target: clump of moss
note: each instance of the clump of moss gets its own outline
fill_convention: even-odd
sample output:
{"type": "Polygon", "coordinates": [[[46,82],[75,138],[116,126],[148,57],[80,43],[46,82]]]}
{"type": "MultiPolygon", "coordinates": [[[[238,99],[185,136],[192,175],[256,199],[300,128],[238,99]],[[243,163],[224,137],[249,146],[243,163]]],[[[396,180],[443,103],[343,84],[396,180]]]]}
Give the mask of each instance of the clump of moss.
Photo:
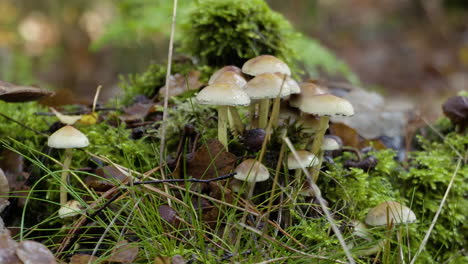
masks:
{"type": "Polygon", "coordinates": [[[394,189],[391,183],[391,178],[394,174],[396,163],[393,159],[395,153],[389,150],[373,153],[379,161],[378,165],[374,170],[367,171],[357,168],[347,169],[343,168],[343,158],[337,159],[335,164],[331,166],[327,176],[320,177],[319,184],[325,198],[329,200],[336,209],[342,209],[341,213],[352,219],[363,220],[366,215],[368,210],[382,202],[397,199],[398,194],[394,189]]]}
{"type": "MultiPolygon", "coordinates": [[[[420,222],[418,234],[424,235],[437,210],[451,178],[455,170],[460,154],[465,156],[468,148],[468,135],[449,133],[440,142],[419,138],[423,150],[411,153],[410,158],[410,171],[399,176],[402,196],[410,201],[420,222]]],[[[427,251],[433,256],[435,263],[441,263],[450,259],[457,259],[462,262],[468,260],[460,252],[468,246],[467,239],[468,235],[466,207],[468,209],[468,201],[466,197],[468,190],[468,167],[465,160],[461,164],[448,197],[426,247],[427,251]]]]}
{"type": "Polygon", "coordinates": [[[321,71],[331,74],[342,74],[351,81],[356,82],[357,78],[351,72],[348,67],[327,49],[314,40],[306,37],[296,31],[282,15],[271,10],[264,0],[203,0],[198,3],[190,14],[188,20],[184,25],[181,39],[182,45],[182,51],[187,53],[194,57],[199,58],[201,64],[205,64],[214,67],[219,67],[232,64],[240,66],[247,60],[259,55],[268,54],[276,56],[288,63],[295,74],[302,73],[301,65],[310,74],[314,75],[321,71]]]}
{"type": "Polygon", "coordinates": [[[183,50],[194,56],[200,57],[202,63],[214,66],[222,66],[232,64],[241,65],[248,59],[263,54],[269,54],[277,56],[289,62],[293,53],[287,42],[293,37],[293,32],[289,23],[279,14],[271,10],[265,2],[261,0],[238,1],[230,0],[208,0],[200,2],[197,8],[193,10],[187,23],[183,39],[183,50]]]}

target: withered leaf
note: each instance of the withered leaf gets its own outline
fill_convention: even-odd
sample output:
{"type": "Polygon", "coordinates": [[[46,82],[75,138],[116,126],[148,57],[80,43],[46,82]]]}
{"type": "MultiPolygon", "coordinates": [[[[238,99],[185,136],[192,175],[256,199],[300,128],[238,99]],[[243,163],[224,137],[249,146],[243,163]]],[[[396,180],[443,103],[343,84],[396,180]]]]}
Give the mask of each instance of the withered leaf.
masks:
{"type": "Polygon", "coordinates": [[[30,86],[22,86],[13,84],[0,80],[0,100],[7,102],[25,102],[37,100],[43,97],[47,96],[51,96],[54,92],[30,86]]]}
{"type": "Polygon", "coordinates": [[[91,261],[91,263],[99,258],[90,255],[82,254],[76,254],[71,257],[69,264],[89,264],[91,261]]]}
{"type": "Polygon", "coordinates": [[[22,264],[21,260],[16,256],[16,252],[17,244],[10,236],[10,233],[8,231],[0,233],[0,263],[17,264],[22,264]]]}
{"type": "Polygon", "coordinates": [[[368,146],[372,145],[375,149],[380,150],[386,148],[383,143],[379,140],[366,140],[358,134],[356,130],[342,123],[331,123],[330,126],[330,130],[332,134],[337,136],[341,138],[344,146],[349,146],[357,149],[361,149],[368,146]]]}
{"type": "Polygon", "coordinates": [[[57,263],[53,255],[49,249],[40,243],[34,241],[26,240],[19,243],[16,252],[17,255],[21,260],[24,264],[53,264],[57,263]]]}
{"type": "Polygon", "coordinates": [[[137,258],[139,250],[135,245],[133,245],[126,240],[122,240],[117,243],[115,248],[113,249],[112,254],[112,255],[106,260],[110,262],[125,263],[133,263],[136,258],[137,258]]]}
{"type": "MultiPolygon", "coordinates": [[[[0,167],[0,213],[9,205],[8,198],[7,198],[9,191],[9,187],[8,180],[5,175],[2,169],[0,167]]],[[[1,229],[0,231],[1,233],[1,229]]]]}
{"type": "Polygon", "coordinates": [[[154,261],[153,263],[156,264],[171,264],[171,258],[166,256],[157,256],[154,261]]]}
{"type": "Polygon", "coordinates": [[[91,175],[87,176],[85,180],[86,185],[92,188],[97,191],[101,192],[106,191],[114,186],[113,181],[116,180],[121,182],[125,180],[127,176],[118,169],[113,166],[105,166],[100,168],[96,169],[95,174],[105,179],[102,179],[91,175]],[[104,180],[106,179],[110,180],[104,180]]]}
{"type": "MultiPolygon", "coordinates": [[[[184,76],[180,74],[171,75],[169,92],[169,96],[176,96],[181,94],[189,90],[195,90],[199,89],[202,85],[200,81],[199,82],[200,72],[198,71],[190,71],[187,76],[184,76]]],[[[159,95],[164,98],[165,92],[165,86],[159,90],[159,95]]]]}
{"type": "Polygon", "coordinates": [[[195,178],[200,179],[205,178],[203,179],[213,178],[222,175],[227,174],[233,169],[236,159],[235,155],[226,151],[223,145],[217,140],[212,140],[205,145],[199,148],[195,153],[192,159],[188,163],[188,174],[195,178]]]}
{"type": "Polygon", "coordinates": [[[164,221],[166,223],[177,228],[180,223],[180,222],[177,218],[177,211],[170,207],[166,205],[162,205],[158,207],[158,211],[159,215],[164,221]]]}
{"type": "Polygon", "coordinates": [[[141,121],[148,115],[154,104],[146,102],[147,103],[140,102],[138,102],[124,109],[124,113],[119,117],[122,121],[126,122],[130,122],[141,121]]]}

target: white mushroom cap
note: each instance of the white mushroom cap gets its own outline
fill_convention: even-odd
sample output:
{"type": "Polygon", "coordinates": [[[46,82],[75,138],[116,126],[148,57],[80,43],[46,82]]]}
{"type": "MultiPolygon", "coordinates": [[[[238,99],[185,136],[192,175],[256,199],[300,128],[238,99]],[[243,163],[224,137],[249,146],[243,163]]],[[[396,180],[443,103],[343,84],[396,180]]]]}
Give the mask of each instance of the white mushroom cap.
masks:
{"type": "Polygon", "coordinates": [[[319,162],[316,156],[312,153],[308,151],[304,150],[299,150],[298,149],[297,154],[300,160],[298,162],[295,157],[293,153],[288,154],[287,164],[289,169],[291,170],[295,169],[306,168],[315,166],[319,164],[319,162]]]}
{"type": "Polygon", "coordinates": [[[240,68],[236,66],[232,65],[228,65],[223,67],[212,74],[208,82],[209,85],[211,85],[219,76],[225,72],[234,72],[240,75],[242,75],[242,72],[240,68]]]}
{"type": "Polygon", "coordinates": [[[68,200],[65,205],[62,205],[58,212],[59,217],[62,218],[71,217],[80,214],[81,206],[79,202],[75,200],[68,200]]]}
{"type": "Polygon", "coordinates": [[[308,97],[301,100],[301,104],[299,107],[300,110],[306,113],[322,116],[350,116],[354,114],[354,109],[350,102],[345,99],[335,96],[331,94],[322,94],[308,97]]]}
{"type": "Polygon", "coordinates": [[[236,85],[240,87],[244,87],[247,82],[245,78],[241,75],[233,71],[224,71],[215,78],[214,79],[209,81],[208,84],[211,85],[215,83],[231,83],[236,85]]]}
{"type": "Polygon", "coordinates": [[[239,106],[244,105],[250,105],[250,99],[247,93],[243,89],[236,85],[231,83],[219,83],[217,82],[213,84],[206,87],[199,92],[196,97],[197,101],[201,104],[216,105],[239,106]]]}
{"type": "Polygon", "coordinates": [[[365,221],[367,225],[375,226],[388,225],[387,220],[394,224],[398,224],[411,223],[416,221],[416,217],[413,211],[409,208],[397,202],[389,201],[380,204],[370,210],[367,215],[365,221]]]}
{"type": "Polygon", "coordinates": [[[270,176],[268,170],[263,164],[259,162],[254,159],[247,159],[237,166],[235,170],[236,174],[234,177],[236,179],[249,182],[259,182],[267,180],[270,176]]]}
{"type": "Polygon", "coordinates": [[[242,72],[250,75],[255,76],[265,73],[274,73],[276,72],[288,75],[291,75],[291,72],[287,64],[282,61],[274,56],[270,55],[260,55],[245,62],[242,68],[242,72]]]}
{"type": "Polygon", "coordinates": [[[280,97],[284,97],[290,95],[290,89],[286,81],[283,86],[283,79],[276,74],[272,73],[265,73],[257,76],[248,82],[244,87],[245,92],[249,95],[251,99],[267,99],[276,98],[281,91],[280,97]]]}
{"type": "Polygon", "coordinates": [[[328,135],[324,137],[322,144],[321,149],[325,151],[329,151],[341,149],[342,145],[341,140],[336,136],[332,136],[328,135]]]}
{"type": "Polygon", "coordinates": [[[52,148],[64,149],[71,148],[81,148],[85,147],[89,145],[89,141],[87,137],[81,132],[75,128],[69,125],[66,125],[53,133],[53,134],[49,136],[47,145],[52,148]]]}

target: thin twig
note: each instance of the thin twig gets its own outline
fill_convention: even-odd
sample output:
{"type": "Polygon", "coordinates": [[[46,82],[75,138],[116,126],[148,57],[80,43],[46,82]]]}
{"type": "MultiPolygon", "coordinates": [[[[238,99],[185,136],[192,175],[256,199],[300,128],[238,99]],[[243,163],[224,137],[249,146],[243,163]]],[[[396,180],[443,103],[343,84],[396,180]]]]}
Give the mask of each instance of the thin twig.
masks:
{"type": "Polygon", "coordinates": [[[423,251],[426,244],[435,225],[441,212],[447,198],[452,186],[459,169],[461,164],[461,158],[459,158],[456,168],[447,187],[446,191],[441,201],[438,209],[432,221],[432,222],[427,231],[416,254],[414,256],[410,263],[410,264],[414,264],[417,258],[422,251],[423,251]]]}
{"type": "Polygon", "coordinates": [[[233,172],[235,173],[232,173],[213,178],[209,179],[198,179],[194,178],[184,179],[173,179],[155,180],[138,182],[134,182],[133,185],[152,184],[168,183],[181,182],[187,182],[202,183],[206,183],[227,179],[232,177],[237,173],[233,172]]]}
{"type": "Polygon", "coordinates": [[[23,127],[36,133],[36,134],[41,135],[47,137],[49,136],[47,134],[36,130],[16,120],[2,113],[0,113],[0,117],[1,116],[8,120],[18,124],[19,125],[23,127]]]}
{"type": "MultiPolygon", "coordinates": [[[[167,68],[165,83],[164,105],[163,116],[161,127],[161,133],[160,150],[159,161],[161,169],[160,171],[162,179],[166,179],[166,177],[163,165],[165,160],[164,154],[165,150],[165,142],[167,121],[168,101],[169,97],[169,93],[171,70],[172,63],[173,45],[175,32],[175,28],[177,9],[177,0],[173,0],[173,11],[172,18],[171,31],[169,43],[168,57],[167,68]]],[[[164,188],[167,193],[170,192],[166,184],[164,188]]],[[[170,198],[168,199],[169,207],[171,204],[170,198]]]]}

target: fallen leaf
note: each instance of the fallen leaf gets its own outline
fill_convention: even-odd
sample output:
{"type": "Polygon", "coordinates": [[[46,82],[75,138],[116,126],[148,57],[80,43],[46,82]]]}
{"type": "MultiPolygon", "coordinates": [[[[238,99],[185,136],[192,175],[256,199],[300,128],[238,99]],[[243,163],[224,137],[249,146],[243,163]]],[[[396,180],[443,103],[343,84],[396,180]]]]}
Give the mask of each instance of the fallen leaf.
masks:
{"type": "Polygon", "coordinates": [[[340,137],[343,142],[343,146],[349,146],[357,149],[361,149],[368,146],[373,146],[376,150],[386,149],[385,145],[379,140],[367,140],[360,136],[356,130],[342,123],[331,123],[330,128],[331,134],[340,137]]]}
{"type": "Polygon", "coordinates": [[[54,256],[48,248],[40,243],[30,240],[26,240],[19,243],[16,249],[16,253],[19,258],[25,264],[53,264],[57,263],[54,256]]]}
{"type": "Polygon", "coordinates": [[[136,258],[137,258],[139,250],[135,245],[130,243],[126,240],[122,240],[117,243],[115,248],[112,251],[112,255],[106,260],[110,262],[125,263],[133,263],[136,258]]]}
{"type": "Polygon", "coordinates": [[[161,219],[166,223],[173,227],[177,227],[176,228],[179,226],[180,222],[177,217],[177,211],[170,207],[166,205],[162,205],[158,207],[158,212],[161,219]]]}
{"type": "MultiPolygon", "coordinates": [[[[0,214],[9,204],[8,197],[9,191],[9,187],[8,180],[5,175],[2,169],[0,167],[0,214]]],[[[0,231],[1,233],[1,229],[0,231]]]]}
{"type": "Polygon", "coordinates": [[[76,254],[71,257],[69,264],[89,264],[90,262],[92,263],[99,258],[90,255],[82,254],[76,254]]]}
{"type": "Polygon", "coordinates": [[[172,257],[172,264],[185,264],[186,262],[183,257],[179,255],[176,255],[172,257]]]}
{"type": "Polygon", "coordinates": [[[217,140],[212,140],[205,145],[199,148],[195,153],[192,159],[188,163],[188,174],[195,178],[200,179],[205,178],[203,179],[213,178],[218,176],[227,174],[233,170],[236,159],[236,157],[234,154],[227,152],[222,144],[217,140]]]}
{"type": "Polygon", "coordinates": [[[0,263],[15,264],[22,264],[21,260],[17,257],[16,253],[17,243],[10,237],[10,233],[8,231],[0,233],[0,263]]]}
{"type": "Polygon", "coordinates": [[[154,104],[152,103],[146,103],[138,102],[124,109],[124,113],[118,117],[123,121],[128,122],[143,121],[147,115],[148,115],[154,104]]]}
{"type": "Polygon", "coordinates": [[[85,178],[86,185],[95,190],[99,192],[104,192],[115,186],[113,182],[118,181],[116,182],[121,182],[126,179],[127,176],[118,169],[113,166],[106,166],[96,169],[95,174],[103,178],[100,178],[90,175],[85,178]]]}
{"type": "Polygon", "coordinates": [[[41,89],[36,87],[28,86],[22,86],[13,84],[6,82],[0,80],[0,100],[7,102],[23,102],[34,101],[46,96],[50,96],[54,93],[52,91],[41,89]]]}
{"type": "MultiPolygon", "coordinates": [[[[199,80],[200,74],[202,74],[198,71],[190,71],[187,76],[184,76],[180,74],[171,75],[170,77],[170,81],[169,96],[176,96],[181,94],[189,90],[195,90],[199,89],[202,85],[202,84],[199,80]]],[[[165,93],[165,86],[163,86],[159,91],[159,95],[163,97],[164,97],[165,93]]]]}
{"type": "Polygon", "coordinates": [[[171,259],[170,257],[162,256],[157,256],[154,261],[154,264],[171,264],[171,259]]]}

